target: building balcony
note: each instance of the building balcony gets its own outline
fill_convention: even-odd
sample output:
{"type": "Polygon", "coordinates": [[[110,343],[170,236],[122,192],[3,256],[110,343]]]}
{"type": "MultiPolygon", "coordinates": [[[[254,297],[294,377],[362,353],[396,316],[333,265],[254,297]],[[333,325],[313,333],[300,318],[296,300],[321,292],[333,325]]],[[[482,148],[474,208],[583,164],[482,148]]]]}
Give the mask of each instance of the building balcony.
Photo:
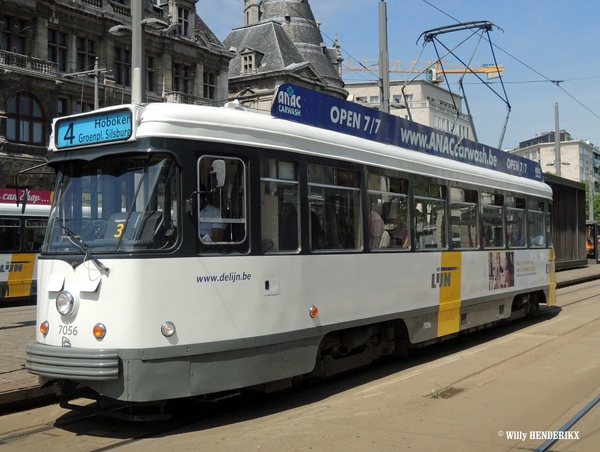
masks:
{"type": "MultiPolygon", "coordinates": [[[[190,104],[194,105],[215,106],[219,106],[219,103],[215,100],[198,96],[195,96],[181,92],[173,91],[164,93],[164,98],[165,102],[176,103],[190,104]]],[[[221,104],[225,104],[222,101],[221,104]]]]}
{"type": "Polygon", "coordinates": [[[12,70],[19,72],[42,74],[48,76],[57,76],[58,72],[58,64],[50,61],[44,60],[2,50],[0,50],[0,67],[4,69],[4,72],[9,72],[12,70]]]}

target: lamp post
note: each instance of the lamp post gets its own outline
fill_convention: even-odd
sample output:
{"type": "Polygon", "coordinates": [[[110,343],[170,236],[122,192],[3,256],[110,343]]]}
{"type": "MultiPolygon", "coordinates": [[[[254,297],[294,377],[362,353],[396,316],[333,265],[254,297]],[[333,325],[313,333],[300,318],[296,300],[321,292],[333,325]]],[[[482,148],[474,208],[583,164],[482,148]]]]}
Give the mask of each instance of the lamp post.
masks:
{"type": "Polygon", "coordinates": [[[157,30],[171,29],[170,24],[155,18],[144,19],[144,2],[140,1],[136,1],[132,3],[132,26],[119,25],[114,26],[109,29],[109,34],[122,37],[131,34],[132,36],[132,50],[131,81],[132,85],[131,90],[131,104],[142,104],[142,98],[146,88],[145,83],[144,52],[144,28],[147,27],[157,30]]]}

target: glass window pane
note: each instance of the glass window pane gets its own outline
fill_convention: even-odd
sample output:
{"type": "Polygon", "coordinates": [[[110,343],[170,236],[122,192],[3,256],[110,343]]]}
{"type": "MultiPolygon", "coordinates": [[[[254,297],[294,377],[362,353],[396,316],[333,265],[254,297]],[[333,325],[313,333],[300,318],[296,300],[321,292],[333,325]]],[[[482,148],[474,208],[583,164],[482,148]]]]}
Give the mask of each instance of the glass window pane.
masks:
{"type": "Polygon", "coordinates": [[[33,101],[33,117],[40,118],[42,117],[42,113],[40,105],[35,101],[33,101]]]}
{"type": "Polygon", "coordinates": [[[369,197],[370,203],[370,211],[368,217],[369,239],[369,249],[373,250],[392,249],[396,249],[401,250],[410,248],[410,239],[408,227],[408,201],[406,196],[387,193],[371,193],[369,197]]]}
{"type": "Polygon", "coordinates": [[[502,219],[503,211],[502,207],[496,206],[482,206],[482,228],[483,226],[482,234],[483,238],[482,241],[484,248],[493,248],[504,247],[504,242],[505,236],[503,232],[503,223],[502,219]]]}
{"type": "Polygon", "coordinates": [[[33,143],[40,144],[44,143],[43,142],[43,124],[34,121],[33,126],[33,143]]]}
{"type": "Polygon", "coordinates": [[[545,246],[545,236],[544,213],[537,211],[529,211],[528,214],[527,228],[528,240],[528,244],[532,247],[541,247],[545,246]]]}
{"type": "Polygon", "coordinates": [[[18,96],[19,100],[19,114],[21,115],[28,116],[31,114],[30,111],[30,100],[29,96],[20,95],[18,96]]]}
{"type": "Polygon", "coordinates": [[[521,209],[507,208],[507,228],[509,247],[522,247],[526,245],[525,240],[525,212],[521,209]]]}
{"type": "Polygon", "coordinates": [[[29,139],[30,121],[20,120],[19,123],[19,141],[24,142],[29,142],[29,139]]]}
{"type": "Polygon", "coordinates": [[[298,251],[300,242],[300,228],[298,184],[295,178],[297,171],[294,163],[281,161],[274,159],[262,158],[261,163],[261,241],[262,251],[266,253],[282,251],[294,252],[298,251]]]}
{"type": "Polygon", "coordinates": [[[16,120],[13,118],[7,118],[7,129],[6,136],[7,140],[11,141],[15,141],[16,139],[16,120]]]}
{"type": "Polygon", "coordinates": [[[416,245],[417,249],[441,249],[446,248],[445,219],[445,201],[436,199],[415,197],[415,211],[414,213],[416,221],[416,245]]]}
{"type": "Polygon", "coordinates": [[[198,215],[199,237],[203,244],[227,243],[231,244],[244,242],[247,236],[246,221],[246,184],[245,165],[240,159],[232,158],[202,157],[198,164],[200,177],[197,190],[202,192],[198,198],[198,215]],[[213,164],[216,160],[224,161],[227,175],[225,185],[219,188],[213,187],[211,175],[213,164]]]}
{"type": "Polygon", "coordinates": [[[362,225],[360,201],[360,192],[357,188],[359,183],[359,174],[353,171],[316,165],[309,165],[309,204],[311,215],[309,220],[310,228],[311,250],[355,250],[362,249],[362,225]],[[316,183],[330,186],[312,185],[316,183]]]}
{"type": "Polygon", "coordinates": [[[17,103],[16,96],[9,101],[7,108],[7,112],[10,113],[16,114],[17,110],[17,103]]]}
{"type": "Polygon", "coordinates": [[[0,219],[0,251],[19,251],[20,249],[21,236],[20,221],[19,219],[0,219]]]}

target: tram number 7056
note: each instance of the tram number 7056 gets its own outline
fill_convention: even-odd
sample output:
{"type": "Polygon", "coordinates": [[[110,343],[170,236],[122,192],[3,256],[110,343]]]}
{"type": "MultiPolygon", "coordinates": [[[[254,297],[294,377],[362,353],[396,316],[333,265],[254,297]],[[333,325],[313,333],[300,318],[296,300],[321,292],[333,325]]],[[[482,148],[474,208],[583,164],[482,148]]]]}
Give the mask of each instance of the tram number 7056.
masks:
{"type": "Polygon", "coordinates": [[[72,336],[76,336],[78,333],[77,326],[65,325],[59,325],[59,334],[61,335],[72,336]]]}

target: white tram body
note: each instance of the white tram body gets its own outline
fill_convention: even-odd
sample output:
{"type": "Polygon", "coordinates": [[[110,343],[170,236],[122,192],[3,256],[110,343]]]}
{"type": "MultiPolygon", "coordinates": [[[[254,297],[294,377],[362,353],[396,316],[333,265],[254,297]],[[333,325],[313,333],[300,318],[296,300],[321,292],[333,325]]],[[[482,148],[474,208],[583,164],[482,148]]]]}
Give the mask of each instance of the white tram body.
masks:
{"type": "MultiPolygon", "coordinates": [[[[72,382],[88,386],[104,396],[128,402],[144,402],[215,393],[247,387],[282,387],[298,376],[334,374],[386,354],[403,353],[408,348],[534,312],[539,303],[554,304],[554,270],[549,223],[552,192],[543,182],[329,130],[232,108],[219,108],[165,103],[108,108],[55,121],[48,162],[58,174],[50,222],[38,266],[39,281],[36,342],[27,345],[27,370],[40,376],[41,384],[72,382]],[[370,249],[370,211],[374,204],[406,206],[408,237],[407,247],[370,249]],[[314,225],[325,226],[329,214],[339,220],[333,230],[342,238],[342,223],[352,235],[341,246],[317,244],[314,225]],[[294,244],[286,248],[279,215],[266,214],[272,206],[278,214],[285,202],[298,208],[294,244]],[[512,247],[506,240],[509,221],[520,222],[529,230],[529,241],[512,247]],[[496,212],[496,245],[484,244],[484,213],[496,212]],[[78,137],[76,127],[87,117],[109,130],[103,137],[85,132],[78,137]],[[202,221],[202,198],[208,194],[221,211],[202,221]],[[116,130],[128,120],[110,116],[123,113],[131,118],[130,131],[116,130]],[[455,204],[449,196],[457,191],[470,194],[455,204]],[[219,180],[217,162],[224,162],[226,183],[219,180]],[[541,226],[543,239],[534,240],[532,228],[541,226]],[[225,231],[225,238],[210,240],[215,229],[225,231]],[[204,222],[213,226],[208,235],[201,232],[204,222]],[[434,187],[423,195],[419,186],[434,187]],[[491,199],[488,211],[481,198],[491,199]],[[422,245],[426,236],[434,245],[422,245]]],[[[381,212],[383,228],[390,234],[392,217],[381,212]]]]}

